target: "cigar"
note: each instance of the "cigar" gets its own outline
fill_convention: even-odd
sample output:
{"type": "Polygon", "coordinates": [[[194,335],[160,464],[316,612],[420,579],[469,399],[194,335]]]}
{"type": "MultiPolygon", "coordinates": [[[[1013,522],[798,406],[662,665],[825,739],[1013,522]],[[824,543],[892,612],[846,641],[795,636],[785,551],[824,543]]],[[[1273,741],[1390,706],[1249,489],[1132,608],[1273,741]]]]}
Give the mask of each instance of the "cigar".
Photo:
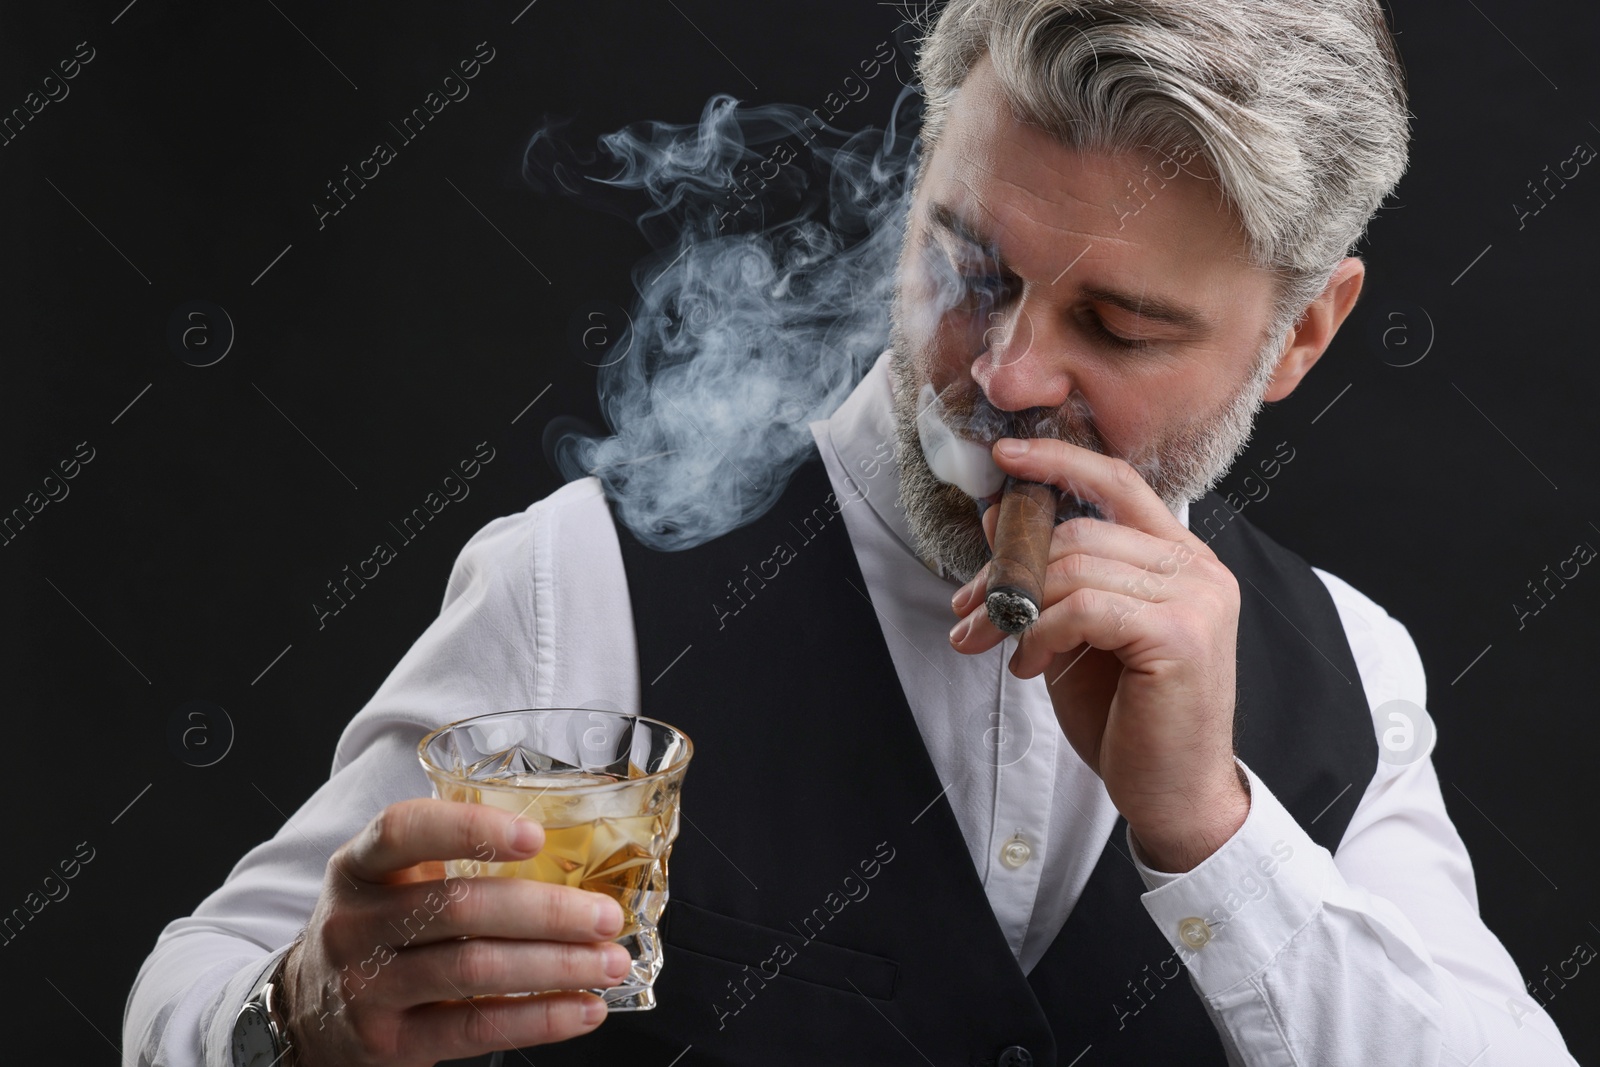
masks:
{"type": "Polygon", "coordinates": [[[1057,489],[1050,485],[1008,477],[1001,497],[994,541],[993,563],[990,568],[985,601],[989,617],[996,627],[1007,634],[1019,634],[1038,619],[1042,605],[1045,576],[1060,497],[1057,489]]]}

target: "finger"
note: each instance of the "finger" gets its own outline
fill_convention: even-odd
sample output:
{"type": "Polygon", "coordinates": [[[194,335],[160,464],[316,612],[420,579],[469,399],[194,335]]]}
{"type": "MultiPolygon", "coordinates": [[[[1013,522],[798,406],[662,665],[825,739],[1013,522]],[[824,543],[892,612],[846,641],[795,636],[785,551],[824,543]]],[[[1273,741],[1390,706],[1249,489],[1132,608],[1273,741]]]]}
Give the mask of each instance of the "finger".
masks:
{"type": "Polygon", "coordinates": [[[971,597],[973,605],[952,628],[949,635],[951,645],[955,650],[964,654],[981,654],[996,646],[1009,635],[998,629],[989,618],[986,604],[982,596],[971,597]]]}
{"type": "MultiPolygon", "coordinates": [[[[1172,597],[1176,572],[1171,570],[1172,577],[1119,561],[1078,552],[1054,559],[1046,568],[1042,611],[1070,596],[1079,589],[1096,589],[1111,593],[1120,593],[1144,601],[1162,602],[1172,597]]],[[[986,603],[979,599],[965,615],[966,622],[957,624],[951,631],[952,646],[964,654],[981,654],[1001,643],[1008,635],[993,624],[988,615],[986,603]]],[[[1038,626],[1037,621],[1023,636],[1038,626]]]]}
{"type": "MultiPolygon", "coordinates": [[[[1052,561],[1076,552],[1105,557],[1140,567],[1167,579],[1174,578],[1180,569],[1198,556],[1215,556],[1210,548],[1191,535],[1176,541],[1165,539],[1135,528],[1089,517],[1077,517],[1058,524],[1054,527],[1049,555],[1052,561]]],[[[952,612],[963,618],[972,610],[987,583],[988,564],[974,578],[959,588],[952,596],[952,612]]],[[[988,515],[996,509],[992,507],[985,514],[987,536],[992,540],[994,520],[988,515]]]]}
{"type": "Polygon", "coordinates": [[[951,605],[952,611],[959,617],[965,617],[980,598],[982,591],[987,588],[990,564],[984,564],[972,578],[952,595],[951,605]]]}
{"type": "Polygon", "coordinates": [[[403,1017],[401,1047],[425,1049],[437,1059],[463,1059],[493,1051],[514,1049],[566,1040],[591,1031],[605,1019],[604,1001],[593,994],[565,992],[529,997],[493,998],[435,1003],[413,1009],[403,1017]]]}
{"type": "Polygon", "coordinates": [[[608,942],[571,943],[479,937],[425,945],[399,953],[389,965],[394,975],[394,996],[403,1007],[470,996],[497,995],[613,987],[627,975],[632,963],[628,950],[619,944],[608,942]]]}
{"type": "Polygon", "coordinates": [[[992,453],[999,468],[1018,478],[1050,484],[1095,505],[1107,520],[1175,540],[1190,535],[1135,468],[1126,461],[1054,438],[1003,438],[996,442],[992,453]],[[1012,455],[1001,446],[1021,445],[1021,454],[1012,455]]]}
{"type": "Polygon", "coordinates": [[[1122,648],[1145,635],[1151,626],[1157,625],[1163,606],[1122,593],[1082,587],[1046,609],[1024,635],[1008,666],[1016,677],[1030,678],[1044,671],[1059,653],[1086,644],[1098,649],[1112,651],[1122,648]]]}
{"type": "Polygon", "coordinates": [[[425,861],[458,859],[525,858],[543,846],[543,828],[536,822],[488,805],[421,798],[394,803],[377,814],[358,835],[334,856],[348,875],[370,882],[387,882],[393,874],[425,861]]]}
{"type": "Polygon", "coordinates": [[[393,889],[376,921],[375,937],[398,947],[427,944],[466,936],[585,942],[615,938],[623,926],[623,911],[617,901],[602,893],[510,876],[483,876],[445,880],[440,883],[415,883],[393,889]]]}
{"type": "Polygon", "coordinates": [[[1215,555],[1210,548],[1193,536],[1171,539],[1131,527],[1088,517],[1077,517],[1058,524],[1053,531],[1050,552],[1052,560],[1075,553],[1083,553],[1118,561],[1171,578],[1182,568],[1198,557],[1215,555]]]}
{"type": "Polygon", "coordinates": [[[1045,609],[1081,589],[1096,589],[1157,603],[1172,599],[1175,595],[1177,572],[1163,573],[1111,559],[1079,552],[1075,552],[1052,561],[1046,568],[1043,595],[1045,609]]]}

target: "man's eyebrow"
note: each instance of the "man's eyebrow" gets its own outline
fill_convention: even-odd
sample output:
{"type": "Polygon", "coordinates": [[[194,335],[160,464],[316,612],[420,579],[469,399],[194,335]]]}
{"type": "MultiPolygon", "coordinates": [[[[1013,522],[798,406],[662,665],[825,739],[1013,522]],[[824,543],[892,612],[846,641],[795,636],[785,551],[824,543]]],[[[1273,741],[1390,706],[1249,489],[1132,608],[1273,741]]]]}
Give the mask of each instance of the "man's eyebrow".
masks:
{"type": "Polygon", "coordinates": [[[1091,299],[1114,306],[1127,312],[1153,321],[1173,326],[1197,335],[1208,335],[1215,327],[1210,319],[1196,309],[1177,302],[1146,296],[1135,297],[1119,291],[1097,287],[1082,287],[1079,292],[1091,299]]]}
{"type": "Polygon", "coordinates": [[[931,202],[928,212],[930,224],[982,250],[1004,268],[1004,263],[999,255],[994,241],[975,227],[949,206],[938,202],[931,202]]]}

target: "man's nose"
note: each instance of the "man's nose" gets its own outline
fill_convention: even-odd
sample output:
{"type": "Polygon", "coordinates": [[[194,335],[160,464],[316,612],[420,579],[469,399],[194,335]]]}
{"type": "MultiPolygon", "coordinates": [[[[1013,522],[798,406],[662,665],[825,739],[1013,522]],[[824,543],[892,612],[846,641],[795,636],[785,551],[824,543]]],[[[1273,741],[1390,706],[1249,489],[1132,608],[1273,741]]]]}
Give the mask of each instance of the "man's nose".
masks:
{"type": "Polygon", "coordinates": [[[1033,408],[1055,409],[1066,402],[1074,387],[1070,369],[1072,341],[1051,314],[1044,312],[1037,303],[1025,298],[1006,311],[991,313],[989,327],[984,331],[981,351],[971,364],[970,375],[996,409],[1018,411],[1033,408]]]}

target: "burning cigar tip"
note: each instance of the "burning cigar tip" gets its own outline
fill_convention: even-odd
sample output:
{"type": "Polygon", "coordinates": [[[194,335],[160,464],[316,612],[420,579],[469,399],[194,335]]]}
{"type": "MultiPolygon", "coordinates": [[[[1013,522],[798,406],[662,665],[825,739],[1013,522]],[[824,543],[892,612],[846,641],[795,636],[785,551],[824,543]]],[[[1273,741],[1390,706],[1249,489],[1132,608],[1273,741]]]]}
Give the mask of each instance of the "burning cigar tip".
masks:
{"type": "Polygon", "coordinates": [[[1038,619],[1039,613],[1038,605],[1024,593],[1010,589],[997,589],[989,592],[985,602],[988,615],[992,623],[1003,632],[1013,635],[1019,634],[1038,619]]]}

